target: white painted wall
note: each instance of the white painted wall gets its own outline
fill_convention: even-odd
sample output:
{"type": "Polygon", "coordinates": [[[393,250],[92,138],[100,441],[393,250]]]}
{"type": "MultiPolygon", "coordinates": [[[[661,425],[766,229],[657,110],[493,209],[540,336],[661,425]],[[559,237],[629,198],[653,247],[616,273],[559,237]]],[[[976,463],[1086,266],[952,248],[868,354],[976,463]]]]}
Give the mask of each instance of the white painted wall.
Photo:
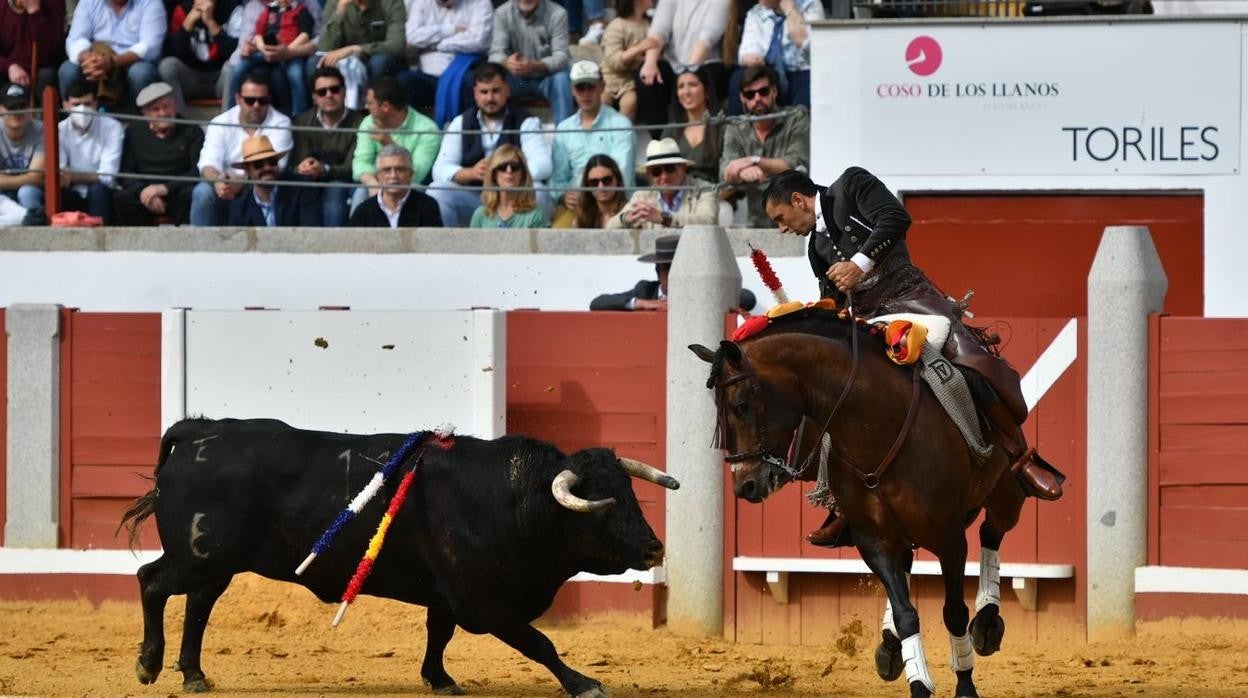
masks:
{"type": "Polygon", "coordinates": [[[1243,233],[1248,216],[1248,181],[1243,176],[1245,118],[1244,19],[1102,19],[1048,22],[830,23],[817,25],[812,34],[812,106],[828,127],[812,130],[812,178],[828,184],[849,164],[865,166],[897,192],[981,191],[1022,193],[1052,191],[1201,191],[1204,196],[1205,316],[1248,316],[1248,295],[1242,272],[1248,265],[1248,239],[1243,233]],[[1147,141],[1150,128],[1165,127],[1172,157],[1183,126],[1214,127],[1220,147],[1216,160],[1147,160],[1097,162],[1073,161],[1071,135],[1061,128],[1077,127],[1139,128],[1147,141]],[[993,97],[990,86],[1057,82],[1057,96],[1023,98],[993,97]],[[880,86],[918,85],[921,98],[880,97],[880,86]],[[986,84],[987,96],[958,98],[953,85],[986,84]],[[922,55],[906,52],[923,35],[940,45],[940,64],[932,62],[931,41],[915,45],[929,49],[922,55]],[[931,96],[943,84],[949,97],[931,96]]]}

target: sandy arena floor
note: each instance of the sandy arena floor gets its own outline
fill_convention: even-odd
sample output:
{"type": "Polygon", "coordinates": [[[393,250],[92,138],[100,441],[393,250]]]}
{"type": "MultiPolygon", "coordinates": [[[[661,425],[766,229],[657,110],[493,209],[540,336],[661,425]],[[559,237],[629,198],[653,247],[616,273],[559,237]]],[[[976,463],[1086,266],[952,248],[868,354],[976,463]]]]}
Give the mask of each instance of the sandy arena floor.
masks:
{"type": "MultiPolygon", "coordinates": [[[[203,665],[217,696],[302,695],[313,696],[395,696],[429,694],[418,675],[424,645],[423,608],[361,597],[336,631],[329,626],[335,607],[321,604],[302,588],[241,575],[217,606],[206,636],[203,665]]],[[[627,616],[594,623],[544,628],[572,667],[603,682],[618,696],[742,696],[747,695],[906,696],[902,682],[886,685],[875,676],[871,656],[876,634],[852,623],[823,648],[743,645],[679,638],[627,616]]],[[[1110,645],[1010,647],[1008,632],[1004,651],[977,664],[977,684],[983,696],[1248,696],[1248,623],[1206,622],[1145,624],[1135,640],[1110,645]]],[[[141,636],[141,614],[136,603],[106,603],[96,608],[85,602],[0,603],[0,694],[75,696],[167,696],[181,694],[181,675],[172,670],[180,636],[182,598],[174,597],[168,607],[165,670],[153,686],[139,685],[133,669],[141,636]]],[[[558,686],[547,671],[490,637],[459,632],[448,649],[447,669],[472,696],[559,696],[558,686]]],[[[926,645],[939,696],[953,693],[946,641],[926,645]]]]}

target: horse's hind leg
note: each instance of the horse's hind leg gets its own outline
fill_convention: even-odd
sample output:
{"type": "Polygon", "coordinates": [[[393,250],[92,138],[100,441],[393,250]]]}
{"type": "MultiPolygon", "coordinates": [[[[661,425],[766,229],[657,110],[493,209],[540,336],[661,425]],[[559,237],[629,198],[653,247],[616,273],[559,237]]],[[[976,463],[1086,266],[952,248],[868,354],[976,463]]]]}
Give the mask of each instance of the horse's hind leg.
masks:
{"type": "Polygon", "coordinates": [[[989,656],[999,651],[1005,630],[1005,624],[1000,615],[1000,566],[999,551],[1004,535],[1017,524],[1025,498],[1025,493],[1015,478],[1007,473],[1001,478],[985,504],[986,516],[979,530],[981,550],[979,585],[976,601],[976,614],[970,628],[975,652],[983,656],[989,656]]]}
{"type": "Polygon", "coordinates": [[[182,643],[178,663],[178,667],[183,674],[183,691],[188,692],[201,692],[208,691],[210,686],[202,670],[200,662],[204,632],[210,616],[216,602],[224,592],[230,583],[232,576],[228,576],[222,581],[217,581],[205,584],[187,594],[182,643]]]}
{"type": "Polygon", "coordinates": [[[890,546],[875,539],[874,534],[863,533],[862,537],[857,538],[859,550],[864,560],[884,585],[893,613],[893,621],[898,635],[902,638],[900,643],[903,663],[910,689],[911,698],[928,698],[933,695],[935,689],[923,650],[918,613],[910,599],[906,572],[913,554],[905,544],[890,546]]]}
{"type": "Polygon", "coordinates": [[[972,679],[974,660],[971,637],[968,631],[969,614],[964,598],[964,583],[967,548],[964,532],[960,531],[943,549],[939,556],[945,593],[943,612],[943,620],[950,637],[951,647],[951,667],[957,677],[956,698],[977,698],[978,694],[972,679]]]}
{"type": "MultiPolygon", "coordinates": [[[[875,652],[875,659],[878,676],[885,681],[894,681],[904,672],[904,663],[901,650],[901,637],[898,633],[894,619],[891,601],[886,599],[886,603],[881,626],[881,641],[875,652]]],[[[913,551],[908,549],[905,564],[905,574],[909,574],[913,561],[913,551]]]]}

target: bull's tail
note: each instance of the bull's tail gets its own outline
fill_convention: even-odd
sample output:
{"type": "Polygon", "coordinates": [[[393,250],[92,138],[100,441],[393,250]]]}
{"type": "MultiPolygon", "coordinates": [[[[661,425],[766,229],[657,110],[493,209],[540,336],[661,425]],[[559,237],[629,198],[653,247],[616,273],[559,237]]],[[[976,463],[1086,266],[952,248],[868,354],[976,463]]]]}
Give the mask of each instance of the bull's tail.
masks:
{"type": "MultiPolygon", "coordinates": [[[[125,511],[116,531],[115,536],[124,526],[128,531],[129,548],[134,551],[138,542],[139,528],[144,521],[154,513],[158,489],[154,487],[136,500],[125,511]]],[[[145,478],[154,481],[176,445],[183,440],[199,420],[183,420],[169,428],[162,437],[158,458],[153,475],[145,478]]]]}

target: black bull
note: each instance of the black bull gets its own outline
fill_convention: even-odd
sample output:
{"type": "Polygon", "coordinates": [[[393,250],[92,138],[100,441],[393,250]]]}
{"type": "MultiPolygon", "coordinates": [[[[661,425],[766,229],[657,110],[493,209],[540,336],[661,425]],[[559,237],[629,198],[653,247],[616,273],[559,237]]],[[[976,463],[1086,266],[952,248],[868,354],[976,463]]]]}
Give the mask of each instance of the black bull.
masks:
{"type": "MultiPolygon", "coordinates": [[[[675,489],[679,483],[654,469],[597,447],[567,456],[549,444],[517,435],[490,441],[460,436],[446,449],[430,444],[417,465],[416,478],[361,593],[426,606],[428,639],[420,676],[439,693],[461,693],[443,665],[443,653],[457,626],[473,633],[490,633],[551,671],[569,695],[605,695],[602,685],[564,665],[549,638],[529,624],[549,608],[560,585],[577,573],[617,574],[629,569],[648,569],[662,562],[663,546],[645,520],[631,486],[630,474],[675,489]]],[[[163,436],[153,490],[135,502],[125,515],[133,542],[139,524],[154,512],[164,554],[138,571],[144,619],[144,637],[136,669],[140,682],[152,683],[161,670],[164,650],[163,611],[170,595],[187,594],[182,644],[177,664],[187,691],[209,690],[200,662],[203,635],[211,610],[236,573],[247,572],[304,585],[324,602],[339,601],[402,475],[402,468],[301,577],[294,572],[317,538],[407,437],[397,434],[359,435],[304,431],[274,420],[191,420],[176,423],[163,436]]]]}

